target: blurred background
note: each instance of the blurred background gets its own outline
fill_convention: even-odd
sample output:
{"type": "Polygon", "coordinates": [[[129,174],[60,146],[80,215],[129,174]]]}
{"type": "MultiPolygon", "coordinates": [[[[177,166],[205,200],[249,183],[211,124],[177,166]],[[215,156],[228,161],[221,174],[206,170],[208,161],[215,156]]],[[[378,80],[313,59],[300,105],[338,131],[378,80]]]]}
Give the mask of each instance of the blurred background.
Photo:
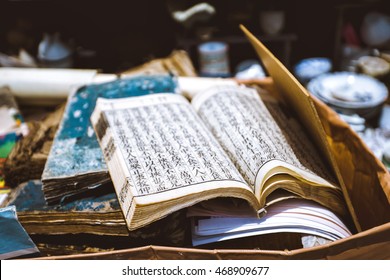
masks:
{"type": "Polygon", "coordinates": [[[105,72],[117,72],[139,64],[154,58],[168,55],[174,48],[184,48],[189,51],[194,63],[198,64],[196,47],[203,41],[218,40],[229,44],[230,71],[233,71],[240,61],[256,57],[237,26],[242,23],[253,33],[259,36],[270,50],[290,67],[306,57],[326,57],[332,60],[334,67],[339,70],[347,64],[345,60],[359,53],[369,52],[372,48],[389,49],[389,42],[385,43],[386,39],[390,32],[385,22],[375,23],[375,19],[367,20],[380,31],[376,33],[366,26],[365,22],[370,14],[375,13],[388,17],[390,12],[387,0],[360,0],[356,1],[338,0],[317,1],[303,0],[288,1],[284,0],[239,0],[183,1],[174,0],[108,1],[21,0],[2,0],[0,4],[0,53],[12,56],[19,56],[21,50],[25,51],[39,63],[39,45],[46,39],[48,45],[56,35],[59,42],[68,47],[73,59],[72,67],[81,68],[99,68],[105,72]]]}

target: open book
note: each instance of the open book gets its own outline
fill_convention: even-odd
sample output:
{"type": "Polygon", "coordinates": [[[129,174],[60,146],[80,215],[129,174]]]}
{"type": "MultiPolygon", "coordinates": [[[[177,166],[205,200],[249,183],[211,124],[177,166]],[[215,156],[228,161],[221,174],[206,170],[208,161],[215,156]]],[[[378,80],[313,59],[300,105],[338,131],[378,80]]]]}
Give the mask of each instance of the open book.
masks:
{"type": "Polygon", "coordinates": [[[91,118],[92,123],[102,150],[129,230],[137,229],[180,209],[190,206],[202,201],[220,197],[230,197],[244,199],[260,217],[266,212],[267,207],[278,201],[297,196],[318,202],[342,217],[347,217],[347,212],[341,188],[333,183],[332,177],[323,164],[321,158],[297,122],[289,115],[285,113],[274,99],[269,98],[262,100],[256,90],[242,86],[216,86],[197,94],[190,104],[183,96],[162,94],[112,100],[99,98],[91,118]]]}

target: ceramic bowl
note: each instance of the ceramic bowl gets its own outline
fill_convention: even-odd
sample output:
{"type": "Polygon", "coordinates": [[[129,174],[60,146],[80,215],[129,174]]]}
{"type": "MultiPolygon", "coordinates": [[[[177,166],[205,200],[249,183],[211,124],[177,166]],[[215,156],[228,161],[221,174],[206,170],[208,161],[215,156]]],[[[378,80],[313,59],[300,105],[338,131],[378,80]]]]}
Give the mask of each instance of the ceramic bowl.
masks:
{"type": "Polygon", "coordinates": [[[307,88],[311,93],[327,104],[338,112],[343,114],[350,115],[356,114],[366,119],[370,119],[378,116],[381,111],[384,104],[388,97],[388,89],[383,83],[376,79],[364,74],[359,74],[352,72],[338,72],[334,73],[329,73],[321,75],[315,78],[308,83],[307,88]]]}

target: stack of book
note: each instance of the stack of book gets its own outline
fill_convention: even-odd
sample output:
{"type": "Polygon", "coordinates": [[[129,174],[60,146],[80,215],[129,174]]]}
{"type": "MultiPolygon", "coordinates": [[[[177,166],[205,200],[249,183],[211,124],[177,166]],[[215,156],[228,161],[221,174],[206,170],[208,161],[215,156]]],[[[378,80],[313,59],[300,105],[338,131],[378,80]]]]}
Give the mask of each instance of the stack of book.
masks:
{"type": "MultiPolygon", "coordinates": [[[[38,183],[28,183],[23,189],[40,196],[38,205],[23,205],[23,198],[12,201],[18,209],[20,222],[33,234],[49,234],[88,233],[100,235],[139,237],[152,236],[156,238],[166,235],[172,240],[184,240],[184,232],[191,232],[193,246],[252,236],[263,236],[284,233],[315,236],[329,242],[350,236],[353,228],[348,229],[355,217],[345,190],[336,177],[338,173],[330,169],[332,162],[324,132],[309,96],[287,76],[282,89],[295,108],[293,110],[271,95],[243,85],[221,84],[191,94],[189,98],[177,93],[176,80],[169,76],[141,76],[98,85],[81,87],[69,97],[62,121],[56,134],[42,177],[42,193],[38,183]],[[185,210],[192,223],[180,217],[185,210]]],[[[276,65],[276,71],[286,71],[276,65]]]]}
{"type": "Polygon", "coordinates": [[[42,190],[42,184],[40,180],[31,180],[31,181],[21,184],[13,191],[7,205],[12,206],[17,210],[18,220],[29,234],[33,236],[41,235],[45,236],[86,235],[121,237],[127,237],[134,242],[143,243],[148,241],[159,240],[164,244],[176,245],[176,246],[184,244],[185,227],[186,221],[184,212],[177,212],[161,220],[151,224],[139,230],[133,231],[128,230],[115,193],[112,186],[91,192],[86,192],[70,201],[54,205],[48,205],[45,200],[42,190]]]}
{"type": "Polygon", "coordinates": [[[79,198],[70,202],[54,205],[48,205],[45,200],[42,190],[42,183],[38,180],[33,180],[19,185],[13,192],[9,204],[15,206],[18,212],[18,218],[21,223],[29,234],[52,234],[50,235],[88,233],[92,234],[105,235],[128,236],[129,233],[127,229],[115,194],[109,188],[103,192],[85,193],[83,198],[79,198]]]}

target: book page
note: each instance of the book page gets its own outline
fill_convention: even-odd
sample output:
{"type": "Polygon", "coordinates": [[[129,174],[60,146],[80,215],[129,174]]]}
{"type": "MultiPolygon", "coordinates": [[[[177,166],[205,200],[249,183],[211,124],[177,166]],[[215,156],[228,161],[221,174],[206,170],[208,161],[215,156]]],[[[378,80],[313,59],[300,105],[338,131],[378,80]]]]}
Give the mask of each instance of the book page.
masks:
{"type": "Polygon", "coordinates": [[[327,179],[331,178],[312,145],[296,122],[289,119],[283,112],[274,101],[268,101],[267,107],[259,96],[256,90],[242,87],[226,86],[216,86],[204,92],[193,100],[193,104],[201,118],[219,142],[249,184],[256,187],[256,196],[260,195],[263,176],[258,176],[259,170],[267,165],[273,168],[281,162],[290,168],[302,174],[301,178],[307,178],[306,173],[313,174],[312,178],[321,177],[327,179]]]}
{"type": "MultiPolygon", "coordinates": [[[[98,121],[94,120],[95,126],[109,166],[112,165],[110,172],[118,196],[126,217],[131,215],[135,197],[138,204],[148,205],[155,202],[172,200],[192,194],[198,193],[198,200],[204,199],[200,193],[206,190],[233,187],[238,187],[253,196],[252,191],[218,143],[204,125],[186,99],[182,96],[171,94],[157,94],[138,98],[109,100],[100,98],[98,105],[103,112],[103,116],[98,121]],[[112,156],[116,153],[120,155],[119,164],[115,164],[111,161],[119,160],[112,156]],[[119,178],[126,178],[124,182],[119,178]],[[111,134],[104,132],[110,130],[111,134]],[[103,124],[102,119],[106,119],[103,124]],[[123,170],[124,174],[120,174],[123,170]]],[[[225,189],[219,196],[229,196],[229,190],[225,189]]]]}

